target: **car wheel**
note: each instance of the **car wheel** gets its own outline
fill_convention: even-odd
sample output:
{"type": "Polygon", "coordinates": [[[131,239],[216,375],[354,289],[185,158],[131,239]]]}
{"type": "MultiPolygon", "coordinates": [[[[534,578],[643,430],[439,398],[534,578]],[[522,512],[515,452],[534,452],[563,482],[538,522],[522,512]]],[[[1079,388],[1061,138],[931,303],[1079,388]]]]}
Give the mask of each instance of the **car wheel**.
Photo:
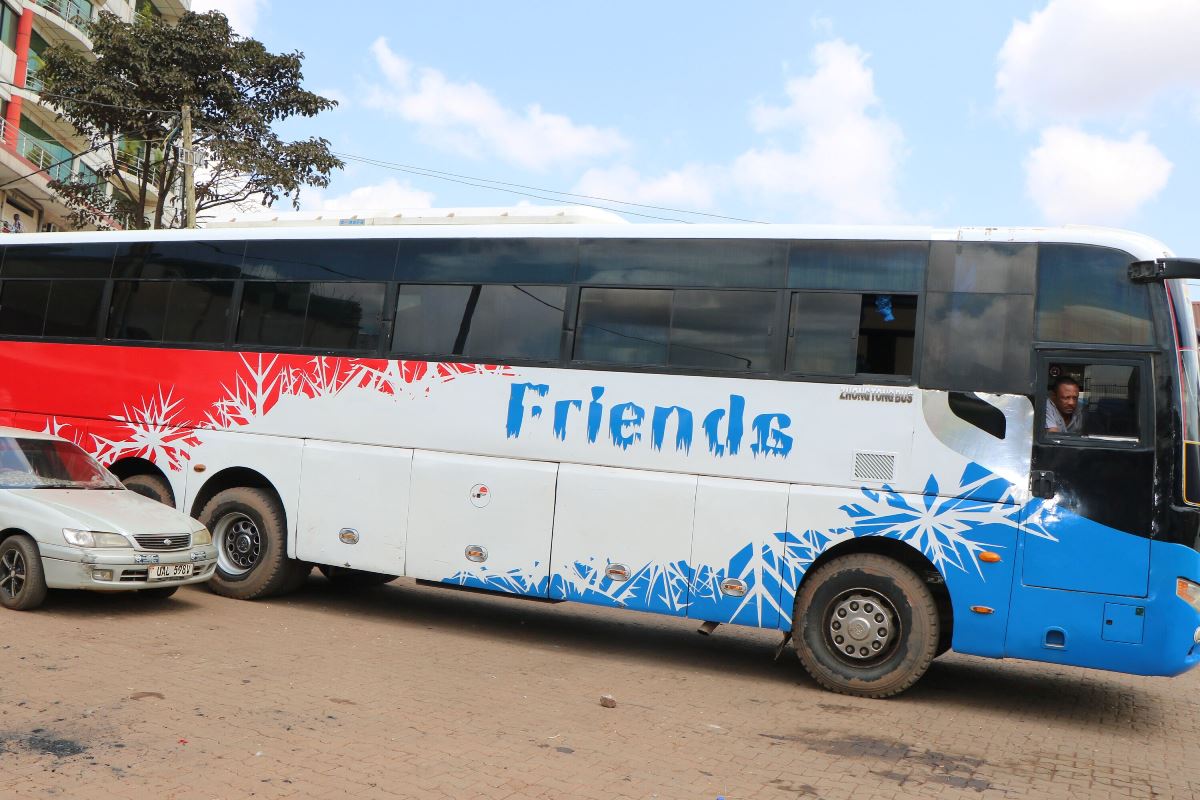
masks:
{"type": "Polygon", "coordinates": [[[158,587],[140,590],[139,595],[152,599],[159,600],[164,600],[173,596],[178,590],[179,586],[170,586],[166,587],[158,587]]]}
{"type": "Polygon", "coordinates": [[[936,600],[919,575],[897,560],[874,554],[855,554],[831,560],[806,579],[796,597],[793,615],[793,641],[802,665],[821,686],[835,692],[862,697],[879,698],[893,696],[911,687],[926,671],[939,647],[940,623],[936,600]]]}
{"type": "Polygon", "coordinates": [[[395,580],[398,576],[389,574],[372,572],[328,565],[318,565],[318,569],[330,583],[339,588],[352,589],[365,589],[385,584],[395,580]]]}
{"type": "Polygon", "coordinates": [[[237,486],[220,492],[206,504],[198,518],[212,533],[218,556],[217,568],[208,585],[216,594],[239,599],[256,599],[285,593],[299,587],[311,570],[311,565],[287,557],[285,517],[275,498],[264,490],[237,486]]]}
{"type": "Polygon", "coordinates": [[[175,507],[173,493],[168,482],[160,476],[149,474],[132,475],[121,482],[127,489],[168,506],[175,507]]]}
{"type": "Polygon", "coordinates": [[[47,590],[40,554],[35,542],[27,535],[19,534],[8,537],[0,545],[0,605],[13,610],[31,610],[41,605],[45,598],[47,590]]]}

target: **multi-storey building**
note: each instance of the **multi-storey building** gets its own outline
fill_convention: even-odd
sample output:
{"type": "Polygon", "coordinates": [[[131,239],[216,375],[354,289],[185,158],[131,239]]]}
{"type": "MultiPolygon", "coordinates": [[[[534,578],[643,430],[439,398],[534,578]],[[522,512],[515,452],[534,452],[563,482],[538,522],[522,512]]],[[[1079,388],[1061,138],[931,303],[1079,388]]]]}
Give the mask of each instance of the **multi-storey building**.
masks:
{"type": "MultiPolygon", "coordinates": [[[[141,17],[162,17],[171,22],[179,19],[189,8],[192,0],[0,0],[0,230],[12,229],[19,218],[23,231],[50,230],[65,227],[69,210],[55,199],[47,184],[53,179],[64,179],[72,175],[91,176],[103,160],[87,153],[89,143],[76,135],[70,123],[59,119],[51,100],[40,96],[41,85],[37,73],[42,62],[41,55],[48,47],[63,44],[91,52],[92,46],[85,24],[101,11],[108,11],[129,22],[141,17]]],[[[140,142],[125,142],[120,149],[128,156],[126,169],[134,175],[140,142]]]]}

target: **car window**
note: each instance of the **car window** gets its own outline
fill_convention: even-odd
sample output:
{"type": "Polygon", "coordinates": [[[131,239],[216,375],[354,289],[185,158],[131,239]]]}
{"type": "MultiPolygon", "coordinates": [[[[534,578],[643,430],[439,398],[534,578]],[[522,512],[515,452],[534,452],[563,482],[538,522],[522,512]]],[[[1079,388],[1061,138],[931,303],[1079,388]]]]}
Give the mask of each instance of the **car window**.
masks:
{"type": "Polygon", "coordinates": [[[91,489],[123,489],[121,482],[78,446],[62,440],[9,437],[0,437],[0,489],[33,489],[56,488],[91,489]]]}

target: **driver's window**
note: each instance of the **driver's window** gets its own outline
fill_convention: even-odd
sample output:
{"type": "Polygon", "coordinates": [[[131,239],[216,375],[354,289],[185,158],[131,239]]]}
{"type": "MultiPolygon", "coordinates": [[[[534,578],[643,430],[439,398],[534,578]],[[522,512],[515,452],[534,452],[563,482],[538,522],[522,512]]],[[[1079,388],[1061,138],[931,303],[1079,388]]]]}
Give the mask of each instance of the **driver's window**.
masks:
{"type": "Polygon", "coordinates": [[[1136,441],[1139,437],[1139,408],[1141,369],[1137,365],[1120,364],[1065,362],[1050,362],[1046,377],[1047,397],[1044,412],[1044,431],[1051,437],[1076,437],[1099,440],[1136,441]]]}

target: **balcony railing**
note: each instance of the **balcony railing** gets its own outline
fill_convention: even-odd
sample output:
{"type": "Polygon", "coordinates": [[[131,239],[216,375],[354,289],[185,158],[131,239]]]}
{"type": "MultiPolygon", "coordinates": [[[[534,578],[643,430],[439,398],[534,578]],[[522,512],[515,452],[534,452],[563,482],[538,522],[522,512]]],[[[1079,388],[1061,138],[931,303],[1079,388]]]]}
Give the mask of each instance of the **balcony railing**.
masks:
{"type": "Polygon", "coordinates": [[[36,0],[37,4],[59,17],[69,24],[83,32],[83,27],[91,21],[91,7],[74,0],[36,0]]]}
{"type": "MultiPolygon", "coordinates": [[[[35,166],[42,170],[42,174],[51,180],[67,181],[72,176],[75,156],[61,147],[44,141],[19,130],[16,133],[16,152],[35,166]]],[[[0,140],[7,146],[9,142],[9,127],[6,120],[0,120],[0,140]]]]}

